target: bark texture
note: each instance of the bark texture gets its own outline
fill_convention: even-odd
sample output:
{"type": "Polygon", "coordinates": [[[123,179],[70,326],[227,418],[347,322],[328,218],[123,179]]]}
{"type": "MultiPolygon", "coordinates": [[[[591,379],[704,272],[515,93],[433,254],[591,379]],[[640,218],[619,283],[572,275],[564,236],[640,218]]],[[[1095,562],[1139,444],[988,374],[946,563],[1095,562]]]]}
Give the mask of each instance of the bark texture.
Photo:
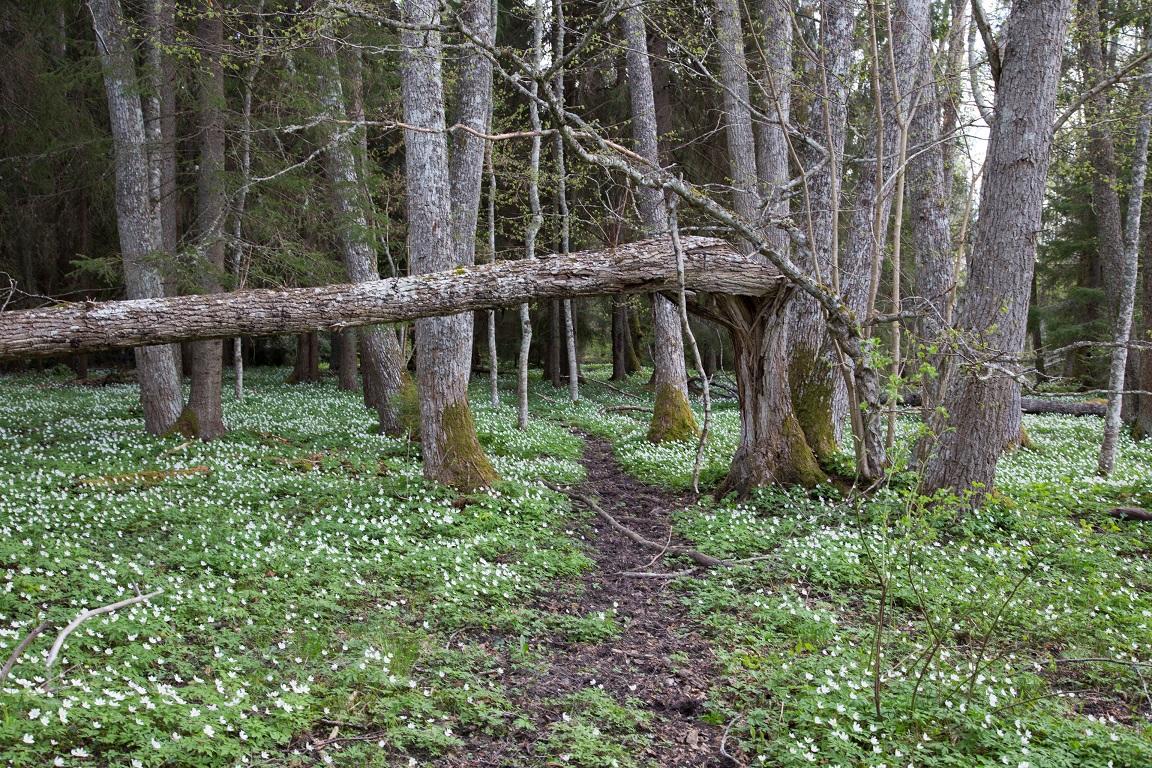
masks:
{"type": "MultiPolygon", "coordinates": [[[[657,293],[652,303],[654,380],[656,395],[654,413],[648,434],[648,440],[654,443],[691,438],[698,435],[698,428],[688,400],[686,361],[679,314],[675,304],[657,293]]],[[[658,131],[651,69],[647,48],[647,35],[642,6],[629,6],[623,14],[634,151],[653,164],[659,165],[658,131]]],[[[636,192],[636,200],[645,234],[654,236],[669,229],[663,194],[658,190],[641,187],[636,192]]]]}
{"type": "MultiPolygon", "coordinates": [[[[794,414],[786,361],[789,348],[786,310],[793,291],[782,291],[771,304],[730,296],[721,298],[717,306],[733,336],[741,415],[741,438],[727,478],[718,490],[719,495],[734,491],[744,496],[757,486],[797,482],[812,485],[825,478],[794,414]]],[[[754,136],[740,4],[735,0],[716,0],[716,20],[730,180],[736,215],[755,226],[762,222],[763,197],[754,136]]],[[[779,178],[780,167],[766,171],[773,178],[779,178]]],[[[787,158],[783,158],[785,175],[787,171],[787,158]]]]}
{"type": "MultiPolygon", "coordinates": [[[[1017,360],[1023,349],[1029,295],[1052,143],[1052,128],[1070,0],[1020,0],[1014,4],[1006,25],[1003,61],[990,135],[979,217],[969,262],[967,285],[958,320],[959,330],[983,359],[1005,356],[1017,360]]],[[[1020,386],[1015,380],[974,361],[970,368],[950,376],[942,403],[948,414],[947,429],[938,431],[935,446],[924,467],[924,489],[930,494],[943,488],[958,494],[971,492],[976,502],[992,487],[1010,409],[1016,405],[1020,386]]]]}
{"type": "MultiPolygon", "coordinates": [[[[1098,468],[1101,475],[1109,475],[1113,471],[1122,420],[1123,394],[1128,364],[1128,343],[1131,333],[1135,304],[1140,251],[1140,227],[1149,145],[1149,135],[1152,128],[1152,91],[1144,83],[1140,120],[1137,124],[1125,224],[1123,257],[1118,282],[1118,294],[1115,298],[1116,311],[1112,324],[1112,340],[1116,345],[1111,352],[1108,401],[1101,452],[1098,468]]],[[[1152,68],[1146,68],[1145,76],[1152,76],[1152,68]]]]}
{"type": "MultiPolygon", "coordinates": [[[[827,158],[814,151],[804,153],[805,165],[813,169],[802,221],[811,221],[812,254],[795,254],[802,267],[831,285],[837,284],[839,216],[850,75],[856,4],[851,2],[827,2],[822,5],[819,39],[823,65],[817,64],[809,80],[822,97],[811,109],[807,130],[811,138],[830,152],[827,158]]],[[[836,394],[847,404],[847,387],[839,369],[839,359],[825,331],[826,314],[815,299],[807,294],[797,293],[789,308],[789,382],[794,408],[809,444],[820,459],[834,454],[841,439],[847,408],[835,409],[836,394]]],[[[788,20],[775,16],[765,19],[766,34],[788,20]]],[[[779,15],[777,0],[764,0],[779,15]]],[[[790,37],[778,36],[776,46],[783,46],[790,37]]],[[[781,59],[775,66],[783,68],[790,63],[781,59]]],[[[776,87],[782,89],[787,80],[776,87]]]]}
{"type": "MultiPolygon", "coordinates": [[[[624,245],[613,249],[572,253],[571,257],[501,262],[428,274],[357,284],[283,290],[249,290],[213,295],[74,304],[58,307],[0,313],[0,360],[61,356],[202,339],[294,333],[409,321],[420,318],[556,298],[673,290],[677,284],[676,265],[670,241],[662,239],[624,245]]],[[[686,287],[698,292],[772,298],[783,280],[774,267],[749,260],[723,241],[715,238],[685,237],[684,246],[686,287]]]]}
{"type": "MultiPolygon", "coordinates": [[[[327,146],[324,156],[324,169],[331,187],[331,197],[337,220],[337,241],[341,258],[350,280],[357,283],[379,280],[379,273],[375,251],[369,240],[368,213],[365,209],[367,199],[355,154],[362,128],[351,130],[347,128],[347,111],[336,48],[331,40],[322,39],[320,43],[321,69],[318,82],[322,103],[331,120],[327,125],[327,146]]],[[[403,394],[411,385],[397,339],[392,329],[364,329],[360,337],[365,382],[372,382],[364,388],[366,405],[378,411],[380,430],[386,434],[401,434],[404,430],[401,415],[403,394]]]]}
{"type": "MultiPolygon", "coordinates": [[[[163,281],[156,262],[163,245],[150,197],[149,159],[137,78],[132,50],[128,47],[119,0],[91,0],[90,6],[102,66],[112,128],[117,222],[124,269],[126,295],[128,299],[156,298],[164,295],[163,281]]],[[[184,407],[175,350],[169,347],[151,347],[135,351],[146,430],[153,434],[163,434],[174,424],[184,407]]]]}
{"type": "MultiPolygon", "coordinates": [[[[223,27],[219,0],[202,0],[197,27],[200,56],[198,99],[200,145],[197,196],[197,235],[202,260],[198,282],[202,291],[207,294],[220,293],[225,254],[223,232],[227,211],[227,201],[224,183],[225,144],[223,111],[225,106],[223,62],[223,27]]],[[[180,421],[188,424],[184,431],[206,441],[225,435],[222,404],[222,378],[223,348],[220,339],[195,342],[192,348],[191,363],[192,371],[190,393],[187,407],[180,421]]]]}
{"type": "MultiPolygon", "coordinates": [[[[453,200],[445,126],[441,39],[438,31],[406,29],[402,32],[403,53],[401,79],[404,122],[433,132],[405,130],[408,204],[409,263],[413,275],[423,275],[463,266],[454,233],[452,204],[453,200]]],[[[465,491],[491,485],[499,479],[478,443],[467,398],[471,347],[471,312],[442,317],[426,317],[416,321],[416,356],[421,438],[425,477],[465,491]]],[[[434,24],[439,20],[439,3],[434,0],[411,0],[403,5],[403,21],[414,26],[434,24]]],[[[486,12],[464,14],[474,24],[486,19],[491,28],[490,5],[483,0],[468,0],[467,4],[479,3],[486,12]]],[[[474,161],[475,189],[473,208],[478,206],[483,157],[482,147],[474,161]]],[[[472,230],[467,236],[474,237],[476,211],[471,214],[472,230]]]]}

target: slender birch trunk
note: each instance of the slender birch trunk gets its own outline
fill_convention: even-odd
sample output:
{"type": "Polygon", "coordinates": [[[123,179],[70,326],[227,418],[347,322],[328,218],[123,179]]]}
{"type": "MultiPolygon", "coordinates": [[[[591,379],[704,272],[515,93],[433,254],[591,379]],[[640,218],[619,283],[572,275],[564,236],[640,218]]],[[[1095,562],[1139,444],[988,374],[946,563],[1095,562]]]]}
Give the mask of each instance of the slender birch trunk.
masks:
{"type": "MultiPolygon", "coordinates": [[[[500,401],[498,383],[498,360],[496,336],[496,317],[495,310],[486,310],[490,385],[490,400],[492,408],[496,409],[500,408],[500,401]]],[[[497,230],[496,209],[496,201],[497,185],[492,154],[494,149],[490,144],[487,149],[488,175],[489,183],[488,206],[488,236],[489,262],[494,264],[496,260],[496,234],[497,230]]]]}
{"type": "MultiPolygon", "coordinates": [[[[561,234],[560,252],[562,256],[568,256],[570,252],[570,217],[567,195],[567,172],[563,139],[557,132],[554,139],[555,152],[558,168],[558,188],[557,192],[561,222],[560,236],[561,234]]],[[[569,372],[568,384],[570,401],[574,404],[579,402],[579,379],[575,332],[575,318],[573,300],[564,298],[562,305],[564,328],[564,336],[569,372]]],[[[553,7],[555,30],[555,49],[558,55],[563,55],[565,48],[565,24],[563,0],[555,0],[553,7]]],[[[554,84],[557,100],[563,105],[565,97],[565,85],[563,71],[559,71],[554,80],[554,84]]]]}
{"type": "MultiPolygon", "coordinates": [[[[540,136],[541,124],[538,105],[535,99],[538,92],[538,83],[534,80],[530,86],[532,98],[529,103],[529,129],[535,133],[530,140],[531,144],[528,187],[529,207],[529,219],[525,229],[525,247],[524,258],[533,260],[536,256],[536,238],[543,222],[539,194],[539,183],[541,140],[540,136]]],[[[532,333],[532,328],[529,307],[526,302],[518,308],[521,325],[521,344],[518,362],[518,410],[517,421],[519,429],[523,430],[528,428],[528,364],[532,333]]],[[[534,66],[538,68],[542,60],[543,46],[544,3],[538,2],[534,5],[533,26],[533,43],[531,58],[534,66]]]]}
{"type": "MultiPolygon", "coordinates": [[[[1112,349],[1109,380],[1109,390],[1101,452],[1098,468],[1101,475],[1110,475],[1114,469],[1118,440],[1122,422],[1123,391],[1128,360],[1128,348],[1133,320],[1140,253],[1140,231],[1149,144],[1149,135],[1152,128],[1152,90],[1145,81],[1143,85],[1144,96],[1140,119],[1137,125],[1124,235],[1124,250],[1119,295],[1116,299],[1117,311],[1112,330],[1112,342],[1117,345],[1112,349]]],[[[1147,66],[1144,75],[1152,77],[1152,66],[1147,66]]],[[[1147,39],[1146,47],[1152,42],[1147,39]]]]}
{"type": "MultiPolygon", "coordinates": [[[[163,280],[155,262],[163,246],[157,218],[153,214],[150,192],[149,156],[133,54],[127,43],[127,33],[119,0],[89,0],[102,67],[112,129],[115,178],[117,222],[124,269],[126,296],[130,299],[156,298],[164,295],[163,280]]],[[[175,352],[170,346],[138,348],[135,352],[146,431],[161,435],[175,423],[183,408],[183,399],[175,352]]]]}

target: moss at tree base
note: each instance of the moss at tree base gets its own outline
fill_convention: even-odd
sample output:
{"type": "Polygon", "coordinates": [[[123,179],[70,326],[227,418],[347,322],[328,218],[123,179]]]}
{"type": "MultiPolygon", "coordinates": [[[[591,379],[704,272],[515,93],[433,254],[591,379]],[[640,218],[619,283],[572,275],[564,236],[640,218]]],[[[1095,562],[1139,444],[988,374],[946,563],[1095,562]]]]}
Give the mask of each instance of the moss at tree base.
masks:
{"type": "Polygon", "coordinates": [[[735,492],[740,500],[747,499],[755,488],[776,485],[782,486],[797,485],[810,488],[830,481],[828,477],[821,468],[807,442],[798,420],[789,414],[781,425],[782,433],[776,436],[776,444],[770,444],[766,439],[753,446],[740,445],[733,459],[730,471],[715,493],[716,499],[735,492]]]}
{"type": "Polygon", "coordinates": [[[835,426],[832,417],[833,377],[834,373],[824,357],[818,351],[807,346],[798,346],[794,351],[788,367],[788,373],[794,413],[808,445],[820,461],[828,460],[838,449],[835,426]]]}
{"type": "Polygon", "coordinates": [[[444,408],[441,418],[444,441],[442,445],[442,460],[436,480],[444,484],[462,491],[468,492],[487,487],[492,487],[500,478],[483,451],[478,441],[470,408],[466,402],[451,404],[444,408]]]}
{"type": "Polygon", "coordinates": [[[168,437],[179,435],[187,439],[192,439],[198,436],[199,428],[199,420],[197,414],[186,406],[174,424],[161,436],[168,437]]]}
{"type": "Polygon", "coordinates": [[[698,439],[700,432],[693,413],[687,399],[682,390],[670,384],[662,384],[657,391],[653,416],[647,438],[649,442],[656,444],[698,439]]]}

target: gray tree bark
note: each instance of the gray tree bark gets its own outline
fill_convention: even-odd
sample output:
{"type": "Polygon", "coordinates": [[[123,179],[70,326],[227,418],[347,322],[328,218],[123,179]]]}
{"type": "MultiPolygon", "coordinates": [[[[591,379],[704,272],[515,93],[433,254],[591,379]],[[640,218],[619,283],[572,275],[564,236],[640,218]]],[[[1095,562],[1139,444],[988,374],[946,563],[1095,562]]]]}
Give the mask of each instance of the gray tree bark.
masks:
{"type": "MultiPolygon", "coordinates": [[[[829,156],[810,150],[802,155],[807,168],[819,165],[809,180],[800,220],[804,226],[811,222],[812,255],[796,253],[795,257],[810,274],[819,274],[824,282],[838,288],[839,215],[844,164],[844,152],[853,39],[857,8],[854,2],[826,2],[822,4],[818,43],[821,60],[812,63],[809,86],[821,93],[820,106],[812,110],[806,129],[813,141],[827,149],[829,156]]],[[[809,444],[820,459],[833,455],[841,441],[847,408],[836,409],[837,395],[847,404],[847,388],[838,356],[826,332],[826,313],[812,296],[798,293],[789,309],[789,382],[794,408],[809,444]]],[[[779,13],[779,0],[765,0],[765,36],[772,35],[774,50],[780,51],[791,39],[773,31],[790,20],[766,13],[769,9],[779,13]]],[[[791,59],[779,58],[774,67],[787,74],[791,59]]],[[[783,169],[788,169],[785,155],[783,169]]],[[[786,83],[783,75],[775,76],[786,83]]]]}
{"type": "MultiPolygon", "coordinates": [[[[200,57],[198,92],[198,110],[200,143],[197,200],[197,227],[198,249],[202,256],[198,280],[201,290],[206,294],[221,293],[225,253],[224,229],[227,212],[227,202],[224,184],[225,143],[224,120],[225,94],[224,90],[222,9],[219,0],[200,0],[197,35],[200,57]]],[[[181,421],[184,433],[208,441],[225,435],[222,406],[222,343],[218,340],[206,340],[192,344],[191,366],[192,371],[189,401],[181,421]]]]}
{"type": "MultiPolygon", "coordinates": [[[[379,280],[360,284],[281,290],[249,290],[206,296],[190,296],[98,303],[88,302],[60,307],[0,313],[0,361],[70,355],[204,339],[339,330],[349,327],[408,322],[416,319],[557,298],[669,291],[678,286],[674,254],[669,239],[660,239],[629,244],[610,249],[574,253],[570,257],[500,262],[424,275],[379,280]]],[[[695,292],[746,296],[772,302],[783,280],[775,267],[747,259],[724,241],[714,238],[684,237],[686,287],[695,292]]]]}
{"type": "MultiPolygon", "coordinates": [[[[163,297],[164,285],[156,261],[163,245],[150,197],[149,157],[133,54],[129,47],[119,0],[89,0],[103,73],[113,136],[117,222],[124,269],[126,296],[130,299],[163,297]]],[[[174,424],[183,409],[183,398],[174,349],[162,347],[136,349],[135,355],[139,376],[146,431],[161,435],[174,424]]]]}
{"type": "MultiPolygon", "coordinates": [[[[1051,150],[1056,95],[1071,0],[1017,0],[1007,19],[1003,59],[985,168],[979,218],[969,261],[967,285],[957,327],[982,357],[1005,356],[1010,371],[1023,350],[1030,287],[1051,150]]],[[[923,486],[928,496],[943,488],[958,494],[970,492],[977,502],[992,488],[1010,408],[1016,407],[1019,384],[1013,379],[978,363],[949,377],[943,403],[948,415],[947,430],[937,431],[936,444],[925,464],[923,486]]]]}
{"type": "MultiPolygon", "coordinates": [[[[357,164],[355,148],[363,128],[348,129],[347,110],[336,47],[331,40],[322,37],[318,45],[321,56],[321,68],[318,83],[321,101],[328,116],[324,170],[331,186],[331,198],[338,222],[337,239],[342,261],[351,281],[359,283],[380,279],[375,251],[368,238],[369,221],[363,184],[357,164]]],[[[402,398],[411,385],[395,333],[386,329],[364,329],[359,335],[366,384],[364,390],[366,405],[378,411],[380,430],[386,434],[402,434],[405,429],[402,417],[402,398]]]]}
{"type": "MultiPolygon", "coordinates": [[[[942,66],[942,79],[938,79],[933,69],[931,45],[923,47],[920,66],[921,102],[913,118],[910,141],[921,150],[909,161],[910,241],[914,266],[914,284],[920,307],[926,313],[914,325],[915,335],[923,350],[938,343],[947,327],[947,305],[952,284],[953,256],[951,226],[953,163],[955,140],[950,137],[958,122],[957,100],[959,95],[967,27],[966,0],[951,0],[952,16],[947,55],[942,66]]],[[[922,381],[924,415],[926,420],[934,410],[939,398],[940,376],[926,376],[922,381]]],[[[938,371],[943,362],[939,354],[926,356],[925,361],[938,371]]]]}
{"type": "MultiPolygon", "coordinates": [[[[1108,399],[1101,453],[1098,468],[1101,475],[1110,475],[1114,468],[1122,417],[1126,372],[1128,361],[1128,344],[1131,334],[1135,303],[1140,252],[1140,232],[1144,188],[1147,168],[1150,130],[1152,126],[1152,91],[1145,82],[1143,86],[1143,101],[1134,144],[1132,166],[1125,223],[1123,258],[1118,278],[1119,292],[1115,298],[1116,312],[1112,326],[1112,340],[1116,345],[1111,352],[1108,399]]],[[[1152,76],[1152,66],[1145,67],[1145,76],[1152,76]]]]}
{"type": "MultiPolygon", "coordinates": [[[[752,488],[776,483],[813,485],[825,479],[795,415],[788,380],[787,360],[788,344],[787,302],[793,298],[791,289],[778,294],[775,305],[767,306],[739,297],[722,297],[718,306],[732,334],[738,382],[741,422],[740,440],[729,474],[717,492],[723,494],[733,491],[745,496],[752,488]]],[[[744,49],[743,25],[738,0],[716,0],[716,21],[730,179],[735,213],[755,227],[762,221],[762,198],[749,96],[748,70],[744,49]]],[[[772,169],[774,179],[780,169],[772,169]]]]}
{"type": "MultiPolygon", "coordinates": [[[[680,318],[676,305],[661,295],[653,295],[652,313],[654,330],[653,357],[656,398],[648,438],[653,443],[686,439],[698,435],[698,427],[688,399],[686,362],[680,318]]],[[[625,41],[634,151],[652,164],[659,165],[658,131],[651,69],[647,47],[647,34],[642,6],[630,6],[623,11],[623,28],[625,41]]],[[[636,190],[636,201],[644,231],[649,237],[668,231],[668,219],[662,191],[641,187],[636,190]]]]}
{"type": "MultiPolygon", "coordinates": [[[[1084,116],[1089,141],[1088,152],[1091,167],[1093,208],[1097,226],[1096,243],[1102,265],[1102,274],[1107,314],[1110,327],[1115,323],[1119,307],[1125,259],[1125,247],[1114,140],[1112,134],[1107,90],[1102,90],[1086,102],[1084,116]]],[[[1109,44],[1101,25],[1099,0],[1078,0],[1079,25],[1082,33],[1081,52],[1084,82],[1097,83],[1110,74],[1106,65],[1103,48],[1109,44]]]]}
{"type": "MultiPolygon", "coordinates": [[[[471,163],[456,174],[463,204],[470,207],[471,230],[466,233],[456,229],[445,127],[441,40],[438,32],[407,29],[403,32],[402,85],[404,119],[407,123],[433,132],[405,130],[408,202],[409,260],[412,274],[421,275],[463,266],[462,259],[475,248],[460,241],[473,239],[483,163],[483,146],[468,154],[471,163]]],[[[467,397],[471,351],[471,314],[467,312],[446,317],[421,319],[416,322],[417,373],[424,474],[428,478],[463,490],[489,486],[499,478],[478,443],[467,397]]],[[[434,0],[413,0],[403,5],[404,22],[415,25],[436,23],[440,4],[434,0]]],[[[492,27],[489,3],[479,0],[481,11],[468,11],[471,0],[465,6],[465,21],[481,34],[492,27]]],[[[488,107],[483,109],[482,127],[486,127],[488,107]]],[[[465,83],[465,90],[476,84],[465,83]]]]}

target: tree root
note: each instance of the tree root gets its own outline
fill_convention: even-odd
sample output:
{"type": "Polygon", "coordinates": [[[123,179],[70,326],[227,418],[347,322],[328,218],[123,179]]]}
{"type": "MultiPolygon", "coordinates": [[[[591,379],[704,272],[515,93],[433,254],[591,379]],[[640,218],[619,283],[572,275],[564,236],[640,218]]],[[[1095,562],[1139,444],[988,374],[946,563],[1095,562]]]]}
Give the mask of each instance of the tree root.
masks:
{"type": "Polygon", "coordinates": [[[706,567],[730,567],[730,563],[705,554],[693,549],[677,545],[667,545],[647,539],[635,531],[623,525],[586,495],[575,491],[566,491],[553,484],[543,481],[545,486],[556,492],[564,494],[570,498],[582,503],[597,514],[615,530],[639,545],[654,551],[662,551],[666,553],[688,557],[699,565],[706,567]]]}

